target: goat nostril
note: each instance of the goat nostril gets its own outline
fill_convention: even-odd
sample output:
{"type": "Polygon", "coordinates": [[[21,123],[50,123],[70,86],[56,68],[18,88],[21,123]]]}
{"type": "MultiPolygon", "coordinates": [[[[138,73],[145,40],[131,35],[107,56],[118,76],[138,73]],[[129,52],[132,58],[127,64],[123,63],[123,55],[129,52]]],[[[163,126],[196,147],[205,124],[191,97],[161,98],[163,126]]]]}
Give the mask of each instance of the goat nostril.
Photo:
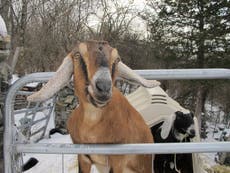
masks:
{"type": "Polygon", "coordinates": [[[97,81],[96,83],[96,87],[98,91],[103,92],[109,92],[111,88],[111,82],[109,81],[97,81]]]}

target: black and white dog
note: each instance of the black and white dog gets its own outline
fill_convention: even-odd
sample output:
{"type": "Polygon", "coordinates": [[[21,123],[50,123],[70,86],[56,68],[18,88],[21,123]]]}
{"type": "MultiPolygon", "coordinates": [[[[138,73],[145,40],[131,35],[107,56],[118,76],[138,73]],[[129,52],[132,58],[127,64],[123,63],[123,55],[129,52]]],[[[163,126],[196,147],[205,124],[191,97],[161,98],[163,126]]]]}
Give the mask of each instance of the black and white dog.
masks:
{"type": "MultiPolygon", "coordinates": [[[[162,122],[151,128],[152,133],[154,137],[154,141],[157,143],[188,142],[196,135],[194,120],[194,117],[192,113],[183,114],[185,113],[178,111],[167,119],[163,122],[162,122]]],[[[192,154],[158,154],[156,155],[155,156],[154,165],[155,173],[193,173],[192,160],[192,154]]]]}

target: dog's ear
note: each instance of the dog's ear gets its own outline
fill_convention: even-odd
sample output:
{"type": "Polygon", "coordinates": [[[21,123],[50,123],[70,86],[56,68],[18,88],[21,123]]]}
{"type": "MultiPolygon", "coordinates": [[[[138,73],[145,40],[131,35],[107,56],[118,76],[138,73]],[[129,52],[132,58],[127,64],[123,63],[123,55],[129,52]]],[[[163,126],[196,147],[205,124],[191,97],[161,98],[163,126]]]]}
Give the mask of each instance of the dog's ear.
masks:
{"type": "Polygon", "coordinates": [[[176,113],[175,111],[176,118],[179,119],[183,119],[185,115],[183,112],[179,111],[177,111],[176,113]]]}
{"type": "Polygon", "coordinates": [[[162,139],[166,139],[168,137],[173,125],[176,118],[176,113],[173,114],[166,118],[165,120],[161,127],[161,135],[162,139]]]}
{"type": "Polygon", "coordinates": [[[193,119],[194,117],[194,115],[191,111],[190,114],[193,119]]]}

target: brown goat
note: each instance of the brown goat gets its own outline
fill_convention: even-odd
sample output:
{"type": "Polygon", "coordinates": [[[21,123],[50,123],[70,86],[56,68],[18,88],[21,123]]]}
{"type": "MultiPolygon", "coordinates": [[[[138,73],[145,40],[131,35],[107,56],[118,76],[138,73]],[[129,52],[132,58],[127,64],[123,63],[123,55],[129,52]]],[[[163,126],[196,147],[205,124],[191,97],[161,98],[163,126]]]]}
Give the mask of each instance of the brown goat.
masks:
{"type": "MultiPolygon", "coordinates": [[[[123,95],[113,86],[118,72],[118,76],[122,77],[127,80],[149,87],[159,85],[158,81],[150,81],[143,79],[121,62],[117,50],[109,46],[108,42],[98,41],[90,41],[78,44],[74,50],[66,57],[56,74],[40,91],[28,97],[28,101],[41,101],[49,98],[56,92],[69,80],[73,71],[74,74],[75,94],[79,97],[79,105],[73,112],[67,123],[68,129],[74,144],[81,144],[85,143],[90,144],[116,144],[139,143],[153,143],[153,138],[151,132],[141,116],[129,103],[123,95]],[[57,82],[55,81],[60,77],[62,81],[57,82]],[[67,77],[63,77],[67,74],[67,77]]],[[[92,164],[95,164],[110,167],[110,172],[117,173],[152,173],[152,155],[79,155],[79,160],[81,171],[84,173],[90,173],[92,164]]]]}

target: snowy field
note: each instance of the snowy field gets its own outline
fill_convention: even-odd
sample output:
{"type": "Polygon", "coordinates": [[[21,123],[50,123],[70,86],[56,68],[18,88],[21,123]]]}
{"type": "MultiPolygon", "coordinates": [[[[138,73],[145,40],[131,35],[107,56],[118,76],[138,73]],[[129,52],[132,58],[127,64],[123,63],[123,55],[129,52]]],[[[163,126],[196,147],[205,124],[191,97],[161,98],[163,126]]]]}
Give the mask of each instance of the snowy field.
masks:
{"type": "MultiPolygon", "coordinates": [[[[23,158],[25,163],[29,158],[33,157],[36,158],[39,162],[32,168],[27,171],[24,172],[27,173],[78,173],[78,167],[77,156],[75,155],[67,155],[49,154],[25,154],[23,158]]],[[[55,133],[57,134],[51,135],[51,138],[42,140],[38,143],[71,143],[71,140],[69,135],[63,135],[59,134],[55,133]]]]}
{"type": "MultiPolygon", "coordinates": [[[[224,130],[227,134],[227,136],[230,135],[230,129],[226,129],[226,128],[223,130],[219,130],[222,129],[224,125],[222,124],[217,124],[216,126],[210,123],[207,123],[208,127],[207,132],[208,132],[207,137],[206,139],[202,139],[203,142],[216,142],[220,141],[220,139],[222,135],[222,134],[224,130]],[[213,132],[216,131],[215,133],[213,132]]],[[[209,163],[213,166],[214,165],[218,163],[215,162],[215,158],[217,155],[217,153],[206,153],[203,155],[205,155],[208,162],[209,163]]]]}
{"type": "MultiPolygon", "coordinates": [[[[32,168],[27,171],[24,172],[27,173],[78,173],[78,169],[77,156],[75,155],[67,155],[47,154],[25,154],[23,158],[24,159],[24,163],[32,157],[36,158],[39,162],[32,168]]],[[[71,143],[71,140],[69,135],[62,135],[57,133],[53,135],[51,135],[51,138],[42,140],[38,143],[71,143]]],[[[199,155],[203,163],[205,168],[210,168],[215,165],[216,165],[215,159],[216,153],[204,153],[199,155]]],[[[205,141],[210,142],[210,141],[214,141],[210,134],[210,137],[205,140],[205,141]]]]}
{"type": "MultiPolygon", "coordinates": [[[[23,162],[25,163],[32,157],[37,159],[38,163],[32,168],[24,172],[27,173],[78,173],[78,168],[77,155],[73,155],[67,154],[69,155],[53,154],[24,154],[23,157],[23,162]]],[[[54,119],[53,121],[54,116],[51,116],[46,132],[44,139],[40,140],[39,143],[72,143],[71,138],[70,140],[70,135],[62,135],[58,133],[56,133],[48,137],[49,135],[48,134],[51,129],[54,128],[54,119]]],[[[17,126],[21,125],[20,124],[20,120],[25,117],[24,116],[23,114],[19,114],[15,116],[15,121],[17,126]]],[[[40,122],[32,126],[31,131],[35,131],[44,125],[45,122],[40,122]]],[[[44,117],[44,113],[42,112],[37,112],[36,116],[35,121],[44,117]]],[[[31,137],[30,141],[36,141],[38,137],[39,138],[41,134],[39,133],[36,135],[31,137]]]]}
{"type": "MultiPolygon", "coordinates": [[[[25,163],[29,158],[33,157],[37,159],[39,161],[37,165],[25,172],[28,173],[78,173],[78,169],[77,156],[75,155],[71,155],[39,154],[25,154],[23,158],[25,163]]],[[[42,140],[38,143],[71,143],[71,140],[69,135],[63,135],[56,133],[53,135],[50,136],[52,137],[45,139],[42,140]]],[[[216,165],[215,158],[217,153],[204,153],[199,155],[204,165],[204,168],[210,168],[215,165],[216,165]]],[[[216,142],[215,138],[219,138],[222,132],[222,131],[217,132],[219,133],[213,133],[214,127],[213,125],[209,124],[209,128],[208,129],[209,133],[207,134],[207,138],[201,141],[206,142],[216,142]]]]}

